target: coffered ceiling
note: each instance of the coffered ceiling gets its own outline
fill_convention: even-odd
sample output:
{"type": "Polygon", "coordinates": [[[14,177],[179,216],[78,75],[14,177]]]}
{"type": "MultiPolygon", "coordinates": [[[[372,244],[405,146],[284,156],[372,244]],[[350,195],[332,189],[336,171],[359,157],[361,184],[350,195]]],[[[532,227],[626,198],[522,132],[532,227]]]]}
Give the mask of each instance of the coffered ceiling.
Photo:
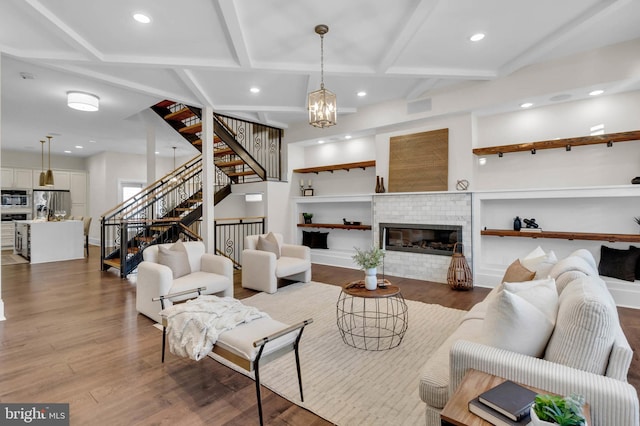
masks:
{"type": "MultiPolygon", "coordinates": [[[[0,5],[0,50],[2,54],[2,149],[41,151],[39,141],[47,134],[54,134],[53,152],[72,151],[69,155],[88,156],[104,150],[145,153],[147,125],[159,123],[147,108],[162,99],[173,99],[197,106],[210,105],[218,112],[234,115],[284,128],[307,120],[306,95],[320,86],[320,37],[314,33],[315,24],[327,24],[330,29],[325,38],[325,86],[337,94],[340,116],[356,113],[361,107],[397,99],[410,101],[429,96],[429,92],[465,82],[500,78],[528,65],[640,37],[640,0],[541,0],[534,2],[504,0],[327,0],[320,2],[305,0],[127,0],[93,1],[81,0],[1,0],[0,5]],[[91,113],[66,108],[66,92],[72,90],[87,91],[100,97],[100,111],[91,113]],[[136,22],[131,15],[140,12],[152,19],[147,25],[136,22]],[[487,36],[480,42],[470,42],[469,36],[481,32],[487,36]],[[261,89],[257,94],[249,92],[252,86],[261,89]]],[[[171,146],[184,143],[165,125],[155,129],[161,155],[172,156],[171,146]]]]}

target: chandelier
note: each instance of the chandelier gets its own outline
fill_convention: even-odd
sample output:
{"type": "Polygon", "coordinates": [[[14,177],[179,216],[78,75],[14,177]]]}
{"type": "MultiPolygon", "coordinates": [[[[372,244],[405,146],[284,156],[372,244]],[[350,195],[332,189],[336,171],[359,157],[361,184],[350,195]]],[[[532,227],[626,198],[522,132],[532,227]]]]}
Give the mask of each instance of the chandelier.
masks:
{"type": "Polygon", "coordinates": [[[323,40],[324,36],[329,30],[328,25],[316,25],[315,32],[320,35],[321,43],[321,85],[319,90],[309,93],[308,98],[309,124],[316,127],[322,128],[332,126],[336,124],[337,112],[337,108],[336,95],[330,91],[325,89],[324,84],[324,64],[323,40]]]}

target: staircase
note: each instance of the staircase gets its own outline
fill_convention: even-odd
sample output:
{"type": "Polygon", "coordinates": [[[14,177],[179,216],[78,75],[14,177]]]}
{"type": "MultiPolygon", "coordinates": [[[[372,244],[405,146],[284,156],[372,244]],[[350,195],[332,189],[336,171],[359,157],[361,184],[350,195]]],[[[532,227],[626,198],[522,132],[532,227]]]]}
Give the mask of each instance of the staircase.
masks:
{"type": "MultiPolygon", "coordinates": [[[[202,157],[201,154],[150,185],[135,196],[115,207],[101,216],[101,269],[117,268],[122,278],[134,271],[142,260],[142,252],[148,245],[173,242],[179,239],[188,240],[200,239],[200,224],[202,216],[202,157]]],[[[280,160],[281,130],[260,124],[214,114],[214,146],[215,186],[214,205],[218,203],[231,193],[231,185],[268,180],[280,180],[280,160]]],[[[202,141],[202,128],[201,109],[170,101],[163,101],[150,107],[188,141],[201,151],[202,141]]]]}

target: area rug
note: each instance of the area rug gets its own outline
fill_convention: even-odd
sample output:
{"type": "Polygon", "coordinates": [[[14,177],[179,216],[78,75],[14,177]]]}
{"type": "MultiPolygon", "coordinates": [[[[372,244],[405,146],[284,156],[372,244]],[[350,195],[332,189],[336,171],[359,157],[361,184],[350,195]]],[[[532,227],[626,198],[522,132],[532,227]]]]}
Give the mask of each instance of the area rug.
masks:
{"type": "MultiPolygon", "coordinates": [[[[268,388],[291,401],[338,425],[408,425],[425,424],[424,403],[420,400],[418,392],[419,372],[427,359],[456,328],[465,311],[448,308],[438,305],[407,301],[409,316],[408,329],[400,346],[387,351],[371,352],[353,348],[343,342],[336,325],[336,304],[341,288],[336,286],[313,282],[294,284],[281,288],[274,294],[261,293],[242,300],[244,304],[256,307],[270,314],[274,319],[291,324],[313,317],[314,322],[305,328],[300,347],[304,396],[305,402],[300,401],[294,354],[290,353],[261,367],[261,382],[268,388]]],[[[212,353],[211,357],[246,375],[252,375],[212,353]]]]}

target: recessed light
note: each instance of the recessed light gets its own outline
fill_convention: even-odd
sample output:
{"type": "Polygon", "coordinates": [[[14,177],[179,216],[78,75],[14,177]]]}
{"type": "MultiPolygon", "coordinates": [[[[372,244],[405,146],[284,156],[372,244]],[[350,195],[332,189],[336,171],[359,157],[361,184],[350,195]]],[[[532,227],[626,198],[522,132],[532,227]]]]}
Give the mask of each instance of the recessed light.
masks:
{"type": "Polygon", "coordinates": [[[135,13],[133,16],[133,17],[136,21],[140,23],[147,24],[151,22],[151,20],[147,15],[140,13],[135,13]]]}
{"type": "Polygon", "coordinates": [[[359,91],[358,93],[357,91],[357,96],[359,97],[363,97],[367,95],[368,94],[364,91],[359,91]]]}
{"type": "Polygon", "coordinates": [[[599,89],[597,90],[592,91],[588,94],[591,96],[596,96],[601,94],[604,93],[604,90],[601,90],[599,89]]]}
{"type": "Polygon", "coordinates": [[[527,102],[520,104],[520,107],[523,108],[529,108],[533,106],[533,103],[529,102],[527,102]]]}
{"type": "Polygon", "coordinates": [[[256,94],[260,92],[260,88],[256,87],[251,87],[250,90],[250,92],[256,94]]]}
{"type": "Polygon", "coordinates": [[[348,140],[352,138],[352,136],[350,135],[346,135],[345,138],[346,139],[348,140]]]}
{"type": "Polygon", "coordinates": [[[476,42],[481,40],[485,38],[485,34],[483,33],[475,33],[477,34],[473,34],[469,39],[471,41],[476,42]]]}
{"type": "Polygon", "coordinates": [[[80,145],[76,145],[75,148],[78,149],[83,149],[83,146],[80,145]]]}
{"type": "Polygon", "coordinates": [[[96,143],[96,141],[94,140],[89,140],[89,143],[96,143]]]}
{"type": "Polygon", "coordinates": [[[69,150],[66,150],[63,152],[68,154],[72,152],[69,150]]]}
{"type": "Polygon", "coordinates": [[[159,152],[157,151],[155,151],[155,155],[159,155],[159,152]]]}
{"type": "Polygon", "coordinates": [[[323,144],[326,142],[323,140],[318,140],[317,144],[318,143],[319,144],[323,144]]]}

